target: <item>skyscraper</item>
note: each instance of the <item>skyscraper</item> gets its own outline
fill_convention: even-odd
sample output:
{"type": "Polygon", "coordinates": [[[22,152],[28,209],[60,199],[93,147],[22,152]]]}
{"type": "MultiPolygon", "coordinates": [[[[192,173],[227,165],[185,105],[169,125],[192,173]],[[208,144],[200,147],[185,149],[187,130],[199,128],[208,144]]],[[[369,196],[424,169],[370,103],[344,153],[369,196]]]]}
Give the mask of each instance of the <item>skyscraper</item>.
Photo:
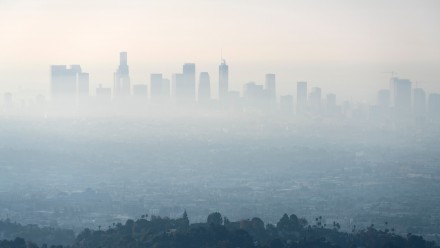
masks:
{"type": "Polygon", "coordinates": [[[246,103],[247,107],[252,109],[255,108],[259,109],[266,108],[267,106],[267,92],[264,88],[264,85],[259,85],[254,82],[249,82],[243,86],[243,95],[245,103],[246,103]]]}
{"type": "Polygon", "coordinates": [[[413,91],[413,110],[415,115],[419,117],[425,114],[426,110],[426,94],[424,90],[420,88],[414,88],[413,91]]]}
{"type": "Polygon", "coordinates": [[[185,100],[185,102],[193,102],[195,99],[196,93],[196,89],[195,84],[196,86],[195,69],[195,64],[193,63],[185,63],[183,66],[183,79],[184,83],[183,90],[183,96],[185,100]]]}
{"type": "Polygon", "coordinates": [[[267,92],[269,100],[272,103],[276,102],[276,78],[275,74],[266,74],[265,83],[265,88],[267,92]]]}
{"type": "Polygon", "coordinates": [[[150,77],[150,95],[152,100],[157,100],[163,97],[163,78],[162,74],[151,74],[150,77]]]}
{"type": "Polygon", "coordinates": [[[224,59],[222,59],[222,61],[219,67],[219,98],[220,100],[225,99],[227,98],[229,89],[229,69],[224,59]]]}
{"type": "Polygon", "coordinates": [[[436,93],[431,93],[430,95],[429,93],[428,106],[428,110],[431,117],[436,118],[434,119],[440,118],[440,94],[436,93]]]}
{"type": "Polygon", "coordinates": [[[411,88],[412,84],[410,80],[405,79],[393,78],[392,82],[393,92],[393,98],[394,96],[393,102],[396,113],[401,116],[401,115],[405,115],[409,114],[411,107],[411,88]]]}
{"type": "Polygon", "coordinates": [[[106,100],[110,101],[111,99],[111,88],[108,88],[104,87],[100,84],[98,88],[96,88],[96,97],[101,100],[106,100]]]}
{"type": "Polygon", "coordinates": [[[162,95],[165,100],[169,100],[170,98],[171,91],[171,87],[170,80],[166,78],[163,78],[162,81],[162,95]]]}
{"type": "Polygon", "coordinates": [[[178,102],[181,102],[183,98],[184,92],[184,85],[183,74],[179,73],[176,73],[172,75],[172,81],[171,94],[173,99],[178,102]]]}
{"type": "Polygon", "coordinates": [[[280,96],[280,110],[283,112],[288,113],[292,113],[293,111],[293,96],[291,95],[282,95],[284,96],[280,96]]]}
{"type": "Polygon", "coordinates": [[[114,96],[117,97],[129,96],[131,93],[131,86],[129,73],[129,69],[127,61],[127,52],[121,52],[120,55],[120,62],[119,66],[117,70],[114,74],[114,96]]]}
{"type": "Polygon", "coordinates": [[[297,113],[303,113],[306,111],[307,105],[307,82],[297,82],[297,113]]]}
{"type": "Polygon", "coordinates": [[[88,96],[89,88],[89,73],[83,73],[80,65],[72,65],[68,69],[66,65],[51,65],[51,91],[52,101],[57,105],[67,105],[74,106],[76,105],[78,96],[88,96]]]}
{"type": "Polygon", "coordinates": [[[89,95],[89,74],[80,72],[79,74],[78,72],[77,84],[77,88],[78,96],[81,98],[88,97],[89,95]]]}
{"type": "Polygon", "coordinates": [[[390,107],[390,91],[385,89],[381,89],[383,90],[379,90],[377,96],[377,104],[380,109],[385,109],[390,107]]]}
{"type": "Polygon", "coordinates": [[[210,78],[209,73],[207,72],[201,72],[200,75],[199,79],[198,96],[198,101],[201,103],[205,103],[210,100],[211,95],[210,78]]]}
{"type": "Polygon", "coordinates": [[[312,112],[319,113],[321,112],[321,88],[317,87],[313,87],[309,96],[310,109],[312,112]]]}
{"type": "Polygon", "coordinates": [[[148,85],[144,84],[136,84],[134,85],[133,86],[133,97],[135,97],[139,99],[147,99],[148,95],[148,85]]]}

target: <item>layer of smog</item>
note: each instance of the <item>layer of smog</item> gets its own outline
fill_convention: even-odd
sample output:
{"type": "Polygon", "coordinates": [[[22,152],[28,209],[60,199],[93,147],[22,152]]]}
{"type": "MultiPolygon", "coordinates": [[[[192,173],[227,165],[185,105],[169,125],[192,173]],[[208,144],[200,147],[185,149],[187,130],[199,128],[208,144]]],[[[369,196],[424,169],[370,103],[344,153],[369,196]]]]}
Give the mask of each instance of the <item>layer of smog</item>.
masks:
{"type": "MultiPolygon", "coordinates": [[[[328,83],[315,80],[283,78],[301,70],[287,65],[279,70],[265,69],[256,61],[247,65],[260,73],[246,82],[233,76],[247,77],[239,71],[250,54],[231,56],[244,59],[236,67],[223,51],[213,67],[206,67],[206,58],[184,63],[174,73],[142,71],[137,63],[143,51],[139,46],[129,47],[129,52],[111,49],[114,60],[102,62],[104,68],[111,64],[112,70],[98,73],[90,58],[82,64],[44,64],[44,78],[28,80],[46,82],[39,90],[14,89],[1,81],[0,114],[0,248],[46,248],[55,245],[74,248],[111,247],[338,247],[438,247],[440,235],[440,93],[432,83],[419,83],[417,78],[406,77],[416,71],[395,61],[400,73],[384,70],[370,73],[382,75],[383,80],[359,89],[361,97],[351,94],[349,86],[340,91],[330,79],[328,83]],[[133,75],[148,74],[148,78],[134,80],[133,75]],[[102,73],[113,80],[101,84],[102,73]]],[[[281,14],[292,22],[280,6],[293,10],[292,4],[267,4],[267,11],[281,14]]],[[[127,11],[135,6],[145,10],[145,3],[133,1],[131,5],[109,4],[127,11]]],[[[78,56],[62,54],[48,55],[54,61],[71,61],[78,56]]],[[[15,12],[12,2],[0,3],[12,13],[25,12],[35,8],[22,2],[30,9],[15,12]]],[[[286,44],[269,39],[274,51],[286,44]]],[[[12,33],[0,24],[0,30],[8,40],[12,33]]],[[[92,8],[79,1],[78,9],[85,8],[84,17],[92,8]]],[[[251,9],[263,11],[262,1],[256,1],[251,9]]],[[[272,37],[282,41],[284,36],[275,28],[272,37]]],[[[73,13],[62,4],[53,6],[57,10],[73,13]]],[[[317,70],[310,76],[315,79],[326,74],[317,70]]],[[[261,51],[262,60],[277,59],[261,51]]],[[[152,0],[151,7],[160,9],[165,7],[152,0]]],[[[344,8],[337,4],[331,8],[339,11],[344,8]]],[[[359,11],[360,6],[349,4],[353,10],[359,11]]],[[[285,41],[291,46],[304,44],[285,41]]],[[[59,39],[66,33],[59,29],[59,39]]],[[[236,6],[225,0],[225,6],[236,6]]],[[[5,20],[16,20],[10,14],[5,20]]],[[[0,57],[0,67],[10,68],[3,64],[0,57]]],[[[378,11],[367,8],[366,13],[378,11]]],[[[286,50],[286,57],[294,56],[286,50]]]]}

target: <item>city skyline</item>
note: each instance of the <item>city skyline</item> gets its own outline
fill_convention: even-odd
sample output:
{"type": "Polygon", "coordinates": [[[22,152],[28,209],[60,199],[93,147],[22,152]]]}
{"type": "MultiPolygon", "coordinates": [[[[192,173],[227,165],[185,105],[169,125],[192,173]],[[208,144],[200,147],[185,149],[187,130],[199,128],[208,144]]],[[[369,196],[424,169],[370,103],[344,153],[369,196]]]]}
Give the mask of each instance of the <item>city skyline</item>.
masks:
{"type": "MultiPolygon", "coordinates": [[[[290,82],[305,81],[319,85],[325,90],[333,89],[341,97],[368,101],[375,97],[375,89],[388,82],[389,75],[382,72],[395,71],[400,78],[409,78],[429,91],[440,91],[439,81],[440,73],[437,69],[440,65],[439,31],[434,28],[440,24],[440,17],[436,14],[440,8],[438,1],[372,1],[361,3],[340,0],[330,3],[323,1],[252,1],[206,1],[200,4],[195,0],[184,3],[170,0],[145,2],[134,0],[124,3],[113,1],[55,1],[51,0],[37,1],[20,0],[0,2],[0,30],[3,35],[0,41],[0,92],[15,92],[19,89],[31,89],[47,95],[47,64],[81,64],[93,76],[90,80],[92,88],[101,84],[108,87],[113,84],[114,61],[116,52],[124,50],[131,54],[131,77],[133,85],[148,82],[149,74],[160,71],[165,75],[171,75],[185,62],[190,61],[197,64],[199,69],[214,74],[218,69],[218,61],[222,50],[231,67],[229,85],[231,89],[241,90],[242,84],[252,81],[263,83],[266,72],[278,74],[278,90],[287,94],[293,94],[290,82]]],[[[216,95],[218,89],[213,88],[216,95]]]]}
{"type": "MultiPolygon", "coordinates": [[[[201,80],[206,82],[206,76],[209,83],[209,98],[214,99],[222,100],[221,93],[223,91],[223,98],[227,98],[227,94],[230,92],[238,93],[240,97],[245,97],[245,89],[247,84],[252,83],[259,85],[270,92],[270,97],[277,101],[283,96],[292,95],[296,95],[298,102],[297,112],[304,99],[298,99],[303,97],[297,92],[305,90],[298,88],[298,84],[305,83],[311,86],[311,90],[318,88],[322,91],[322,85],[315,83],[311,83],[307,80],[301,80],[289,83],[291,89],[287,92],[283,92],[277,89],[281,80],[276,80],[277,74],[273,73],[264,73],[264,78],[260,78],[258,81],[250,80],[241,84],[241,89],[234,88],[230,88],[229,83],[229,67],[222,55],[220,63],[218,66],[218,74],[216,75],[208,71],[202,71],[196,70],[196,63],[183,63],[183,69],[181,73],[174,72],[169,75],[164,74],[160,72],[151,73],[148,80],[136,83],[131,83],[128,61],[128,53],[124,51],[119,53],[119,66],[113,76],[113,85],[99,83],[96,88],[94,83],[89,81],[90,73],[81,72],[81,64],[72,64],[68,70],[68,65],[51,65],[51,73],[49,86],[47,95],[41,94],[37,94],[53,100],[54,96],[53,73],[57,71],[62,71],[67,73],[65,78],[54,79],[60,81],[85,80],[77,91],[82,91],[81,95],[94,96],[99,95],[98,91],[104,85],[106,89],[110,89],[112,98],[116,98],[121,95],[137,95],[136,88],[145,88],[140,90],[145,92],[148,97],[153,99],[159,96],[163,97],[167,95],[175,97],[178,95],[176,81],[176,76],[182,75],[182,84],[189,85],[189,91],[185,93],[181,92],[180,94],[185,94],[190,98],[198,99],[201,80]],[[78,72],[78,79],[68,79],[69,76],[75,76],[78,72]],[[211,74],[218,78],[217,81],[209,79],[211,74]]],[[[353,103],[376,104],[381,105],[380,92],[387,88],[391,97],[394,90],[391,80],[400,79],[395,71],[381,73],[391,76],[389,80],[389,89],[386,84],[382,84],[382,88],[372,89],[375,93],[374,98],[369,101],[363,101],[360,99],[347,98],[343,99],[338,99],[338,104],[347,101],[353,103]]],[[[408,88],[427,90],[417,82],[414,82],[404,78],[410,85],[408,88]]],[[[338,95],[333,89],[327,88],[326,94],[338,95]]],[[[302,94],[308,96],[307,89],[302,94]]],[[[15,91],[4,91],[9,94],[15,91]]],[[[394,102],[390,102],[390,106],[393,106],[394,102]]],[[[428,92],[435,94],[439,92],[428,92]]]]}
{"type": "MultiPolygon", "coordinates": [[[[113,87],[105,87],[101,85],[95,88],[90,87],[90,74],[84,71],[81,65],[51,65],[50,88],[50,94],[47,98],[42,95],[37,95],[26,104],[21,101],[21,108],[36,106],[40,114],[57,113],[91,111],[98,114],[103,110],[118,113],[113,110],[127,110],[134,113],[140,113],[152,105],[167,112],[173,106],[179,108],[183,107],[191,109],[196,106],[212,110],[243,112],[249,111],[283,113],[303,117],[320,116],[334,118],[354,118],[365,117],[369,119],[386,120],[391,117],[404,120],[413,119],[417,122],[424,122],[426,116],[435,121],[439,116],[440,102],[440,94],[436,92],[431,92],[410,80],[397,77],[394,72],[390,72],[389,86],[376,89],[376,96],[374,101],[365,103],[343,99],[332,91],[324,91],[320,85],[310,84],[306,81],[295,82],[296,90],[295,94],[285,94],[277,92],[278,84],[278,76],[273,73],[266,73],[264,77],[264,84],[253,81],[243,84],[241,92],[229,88],[229,66],[224,58],[220,60],[217,81],[207,71],[199,71],[196,63],[184,63],[179,71],[168,77],[160,72],[150,74],[150,82],[137,84],[131,82],[129,57],[127,52],[119,52],[119,64],[114,74],[114,82],[113,87]],[[213,95],[213,88],[218,88],[222,95],[217,96],[213,95]]],[[[3,96],[3,110],[6,114],[11,112],[14,107],[15,95],[7,91],[3,96]]]]}

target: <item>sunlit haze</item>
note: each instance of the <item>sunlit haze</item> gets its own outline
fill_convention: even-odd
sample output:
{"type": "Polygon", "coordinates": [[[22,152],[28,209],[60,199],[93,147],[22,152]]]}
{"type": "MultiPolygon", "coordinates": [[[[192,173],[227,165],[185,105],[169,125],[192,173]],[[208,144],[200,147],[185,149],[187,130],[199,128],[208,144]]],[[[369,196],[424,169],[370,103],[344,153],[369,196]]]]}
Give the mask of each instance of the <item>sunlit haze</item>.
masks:
{"type": "Polygon", "coordinates": [[[440,0],[113,0],[0,0],[0,248],[301,248],[440,248],[440,0]]]}
{"type": "MultiPolygon", "coordinates": [[[[278,94],[293,94],[296,81],[307,81],[312,85],[322,87],[324,92],[338,94],[343,100],[372,101],[377,88],[386,88],[390,75],[382,72],[396,71],[399,77],[410,79],[430,91],[440,91],[440,14],[440,1],[416,1],[344,1],[301,1],[191,0],[184,1],[170,0],[143,1],[139,0],[118,1],[112,0],[65,0],[1,0],[0,5],[0,92],[15,92],[21,89],[31,89],[49,95],[49,65],[54,64],[80,64],[84,70],[90,73],[90,84],[93,89],[100,84],[112,86],[113,72],[118,63],[118,51],[129,52],[132,82],[148,83],[150,73],[163,73],[168,77],[179,69],[184,62],[197,63],[197,71],[209,71],[215,79],[222,49],[224,57],[230,65],[231,88],[241,90],[242,85],[250,81],[263,82],[265,73],[276,73],[278,77],[278,94]]],[[[213,94],[217,94],[215,86],[213,94]]]]}

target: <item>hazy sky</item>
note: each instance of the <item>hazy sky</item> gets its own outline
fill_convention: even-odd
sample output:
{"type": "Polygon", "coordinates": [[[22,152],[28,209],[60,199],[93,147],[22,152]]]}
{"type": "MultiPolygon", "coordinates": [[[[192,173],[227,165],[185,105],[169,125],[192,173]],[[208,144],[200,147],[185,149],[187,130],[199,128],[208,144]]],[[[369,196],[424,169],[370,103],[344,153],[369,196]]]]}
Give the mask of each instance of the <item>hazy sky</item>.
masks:
{"type": "Polygon", "coordinates": [[[440,0],[387,1],[339,0],[334,1],[318,0],[297,1],[292,0],[125,0],[0,0],[0,92],[22,89],[36,89],[47,93],[49,85],[49,65],[54,64],[81,64],[84,71],[90,72],[92,93],[98,84],[112,85],[113,73],[118,65],[118,51],[128,51],[132,83],[149,83],[149,73],[163,72],[167,78],[174,72],[179,72],[184,61],[197,63],[197,71],[209,71],[216,94],[221,48],[230,67],[232,88],[241,90],[241,85],[250,81],[264,83],[264,73],[277,73],[279,94],[295,93],[295,81],[306,80],[312,86],[322,86],[323,94],[334,92],[341,98],[361,101],[370,100],[377,89],[387,87],[389,75],[382,72],[396,70],[399,77],[411,79],[429,91],[440,92],[440,0]]]}

